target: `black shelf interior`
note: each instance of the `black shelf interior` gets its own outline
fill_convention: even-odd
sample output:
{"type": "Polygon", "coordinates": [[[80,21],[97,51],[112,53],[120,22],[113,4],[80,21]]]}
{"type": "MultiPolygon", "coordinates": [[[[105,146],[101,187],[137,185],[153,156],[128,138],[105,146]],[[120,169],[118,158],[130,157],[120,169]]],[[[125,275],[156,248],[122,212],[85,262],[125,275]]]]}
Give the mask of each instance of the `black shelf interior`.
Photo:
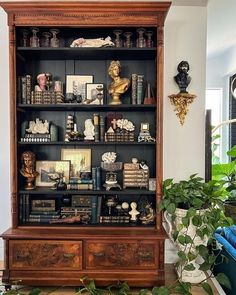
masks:
{"type": "Polygon", "coordinates": [[[67,142],[61,141],[63,142],[19,142],[18,144],[19,146],[30,145],[53,145],[51,146],[56,145],[70,146],[77,145],[86,146],[107,145],[155,145],[155,142],[103,142],[85,141],[75,141],[67,142]]]}
{"type": "Polygon", "coordinates": [[[156,57],[156,48],[117,48],[113,47],[91,48],[72,48],[68,47],[52,48],[45,48],[17,47],[17,53],[20,58],[30,60],[28,59],[39,60],[64,60],[65,58],[69,60],[111,60],[115,59],[126,60],[137,60],[135,59],[144,60],[154,60],[156,57]]]}
{"type": "Polygon", "coordinates": [[[73,110],[74,111],[85,111],[83,112],[92,111],[123,111],[134,112],[132,111],[138,112],[151,111],[149,112],[155,111],[155,110],[157,106],[155,105],[146,105],[142,104],[138,105],[125,104],[117,105],[85,105],[69,103],[62,103],[58,104],[18,104],[19,111],[20,110],[32,110],[63,111],[67,110],[69,111],[73,110]]]}

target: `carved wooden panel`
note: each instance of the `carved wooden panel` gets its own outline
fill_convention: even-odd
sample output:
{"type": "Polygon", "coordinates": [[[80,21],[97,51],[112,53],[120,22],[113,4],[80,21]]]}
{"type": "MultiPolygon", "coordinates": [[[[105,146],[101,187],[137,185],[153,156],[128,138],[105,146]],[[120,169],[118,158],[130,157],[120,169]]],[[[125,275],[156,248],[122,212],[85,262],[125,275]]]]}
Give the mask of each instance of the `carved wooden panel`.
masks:
{"type": "Polygon", "coordinates": [[[27,240],[22,241],[14,240],[9,242],[9,264],[10,268],[19,269],[60,269],[82,269],[82,241],[42,241],[37,240],[33,241],[27,240]]]}
{"type": "Polygon", "coordinates": [[[158,265],[157,264],[157,244],[153,242],[145,241],[122,241],[115,241],[110,242],[104,241],[88,241],[86,245],[86,268],[90,269],[97,268],[114,268],[137,269],[157,269],[158,265]]]}

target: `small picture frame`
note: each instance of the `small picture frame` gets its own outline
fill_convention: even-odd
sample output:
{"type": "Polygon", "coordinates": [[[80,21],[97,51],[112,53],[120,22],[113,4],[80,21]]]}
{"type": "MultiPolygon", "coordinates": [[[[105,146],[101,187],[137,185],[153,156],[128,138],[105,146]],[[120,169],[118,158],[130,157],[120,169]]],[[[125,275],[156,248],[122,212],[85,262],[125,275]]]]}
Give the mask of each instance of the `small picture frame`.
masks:
{"type": "Polygon", "coordinates": [[[86,99],[84,103],[94,105],[102,105],[104,102],[104,84],[100,83],[86,83],[86,99]]]}
{"type": "Polygon", "coordinates": [[[69,181],[70,171],[70,161],[36,161],[36,170],[39,174],[36,178],[36,186],[41,187],[51,187],[55,184],[55,180],[51,179],[50,180],[50,175],[60,173],[66,183],[70,182],[69,181]]]}
{"type": "Polygon", "coordinates": [[[61,149],[61,159],[64,160],[70,161],[71,165],[70,178],[76,179],[80,179],[81,177],[81,173],[86,172],[91,172],[91,149],[61,149]]]}
{"type": "Polygon", "coordinates": [[[141,130],[139,131],[146,133],[144,132],[149,132],[149,123],[141,123],[141,130]]]}
{"type": "Polygon", "coordinates": [[[81,96],[81,103],[82,101],[82,104],[86,97],[86,84],[89,83],[93,83],[93,75],[67,75],[66,78],[66,93],[73,93],[74,96],[77,97],[77,101],[78,101],[78,97],[81,96]]]}

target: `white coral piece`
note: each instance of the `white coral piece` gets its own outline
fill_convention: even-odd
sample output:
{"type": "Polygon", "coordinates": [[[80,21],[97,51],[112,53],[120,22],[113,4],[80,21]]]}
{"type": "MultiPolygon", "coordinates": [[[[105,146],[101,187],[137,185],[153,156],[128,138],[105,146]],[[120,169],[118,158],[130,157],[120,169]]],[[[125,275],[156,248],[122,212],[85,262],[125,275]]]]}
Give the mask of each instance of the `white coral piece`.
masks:
{"type": "Polygon", "coordinates": [[[128,131],[134,131],[135,127],[133,123],[130,121],[126,119],[118,119],[116,123],[117,123],[117,125],[120,129],[124,129],[128,131]]]}
{"type": "Polygon", "coordinates": [[[114,163],[116,159],[117,156],[115,152],[107,152],[103,154],[102,157],[102,161],[106,163],[114,163]]]}

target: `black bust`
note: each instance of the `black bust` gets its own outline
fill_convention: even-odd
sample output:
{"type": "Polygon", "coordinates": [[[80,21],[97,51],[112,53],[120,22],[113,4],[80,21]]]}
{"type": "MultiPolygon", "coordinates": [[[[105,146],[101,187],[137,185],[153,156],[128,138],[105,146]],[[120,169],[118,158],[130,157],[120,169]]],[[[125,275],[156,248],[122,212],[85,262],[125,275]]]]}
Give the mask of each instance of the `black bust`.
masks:
{"type": "Polygon", "coordinates": [[[188,74],[189,68],[190,70],[189,63],[186,61],[181,61],[178,66],[177,69],[179,73],[175,76],[174,77],[175,80],[179,87],[180,91],[180,93],[189,93],[186,90],[186,89],[189,84],[191,80],[191,78],[188,74]]]}

